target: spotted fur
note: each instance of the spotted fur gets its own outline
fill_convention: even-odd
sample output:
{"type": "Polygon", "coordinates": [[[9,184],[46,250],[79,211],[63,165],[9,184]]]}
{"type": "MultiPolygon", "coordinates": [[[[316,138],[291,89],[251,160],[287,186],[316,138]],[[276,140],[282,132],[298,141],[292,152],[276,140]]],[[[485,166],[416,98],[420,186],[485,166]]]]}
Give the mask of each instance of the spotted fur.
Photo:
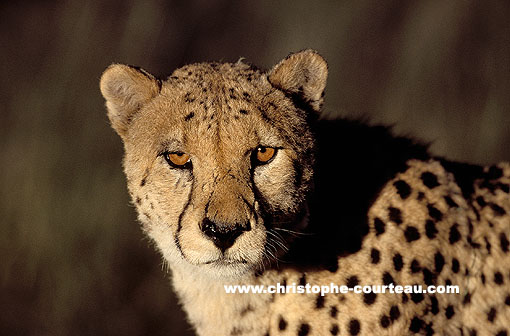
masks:
{"type": "Polygon", "coordinates": [[[369,126],[350,120],[326,120],[319,118],[327,74],[326,62],[315,51],[308,50],[288,56],[267,73],[244,63],[203,63],[184,66],[163,81],[138,68],[113,64],[102,76],[101,87],[112,126],[123,139],[125,150],[124,167],[129,190],[145,232],[154,242],[172,271],[173,284],[190,321],[199,335],[487,335],[507,336],[510,331],[510,165],[506,163],[485,167],[456,163],[429,155],[426,147],[411,140],[393,136],[387,128],[369,126]],[[461,294],[306,294],[225,294],[224,284],[274,284],[303,285],[415,285],[459,285],[461,294]],[[277,153],[266,165],[254,164],[254,153],[260,145],[275,148],[277,153]],[[164,158],[173,152],[190,154],[188,166],[177,167],[164,158]],[[219,245],[217,240],[228,236],[228,244],[219,245]]]}

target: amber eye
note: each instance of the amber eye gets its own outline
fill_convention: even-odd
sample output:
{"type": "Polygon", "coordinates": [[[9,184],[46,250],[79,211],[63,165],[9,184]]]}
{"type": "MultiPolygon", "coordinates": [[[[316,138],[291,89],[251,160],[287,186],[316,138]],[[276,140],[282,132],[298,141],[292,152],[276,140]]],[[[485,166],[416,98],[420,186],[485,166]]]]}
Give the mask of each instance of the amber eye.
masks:
{"type": "Polygon", "coordinates": [[[179,152],[174,152],[170,153],[166,152],[164,156],[167,162],[172,166],[178,168],[189,168],[189,164],[191,163],[190,159],[190,155],[185,153],[179,152]]]}
{"type": "Polygon", "coordinates": [[[276,153],[276,149],[271,147],[268,147],[260,146],[255,149],[255,163],[259,165],[265,164],[270,162],[274,157],[276,153]]]}

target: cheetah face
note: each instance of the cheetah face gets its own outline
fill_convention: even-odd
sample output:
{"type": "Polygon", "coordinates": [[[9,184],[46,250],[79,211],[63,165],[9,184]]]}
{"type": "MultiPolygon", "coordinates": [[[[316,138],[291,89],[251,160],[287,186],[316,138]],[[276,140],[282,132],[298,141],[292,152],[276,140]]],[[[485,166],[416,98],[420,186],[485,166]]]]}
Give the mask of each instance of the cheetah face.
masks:
{"type": "Polygon", "coordinates": [[[125,151],[124,166],[130,193],[145,231],[153,239],[167,261],[173,266],[192,267],[193,271],[215,277],[236,277],[262,267],[284,252],[288,243],[279,232],[300,229],[306,217],[306,198],[312,178],[313,152],[314,144],[308,120],[320,107],[328,69],[322,57],[312,51],[305,51],[289,56],[266,74],[241,62],[220,64],[208,63],[190,65],[176,70],[164,83],[141,69],[120,65],[113,65],[106,70],[101,79],[101,87],[112,126],[123,139],[125,151]]]}

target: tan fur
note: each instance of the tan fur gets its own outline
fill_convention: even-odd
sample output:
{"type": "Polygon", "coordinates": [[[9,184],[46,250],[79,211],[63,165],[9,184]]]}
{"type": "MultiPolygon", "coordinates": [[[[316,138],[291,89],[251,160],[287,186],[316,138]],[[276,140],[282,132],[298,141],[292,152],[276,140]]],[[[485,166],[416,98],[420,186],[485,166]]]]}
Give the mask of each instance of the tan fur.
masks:
{"type": "MultiPolygon", "coordinates": [[[[472,328],[493,335],[510,325],[510,311],[503,301],[510,292],[510,255],[500,248],[500,234],[510,238],[510,196],[499,189],[492,193],[484,189],[482,179],[475,186],[475,194],[503,208],[507,214],[497,217],[490,208],[470,203],[464,199],[453,177],[436,161],[409,161],[408,169],[387,183],[368,213],[370,229],[359,252],[338,259],[338,271],[317,270],[304,273],[287,268],[283,271],[268,269],[282,251],[270,246],[278,243],[265,226],[261,206],[269,209],[276,217],[285,214],[300,219],[292,228],[297,231],[306,225],[306,196],[312,177],[314,138],[306,124],[306,114],[293,104],[292,95],[300,95],[316,113],[321,109],[327,74],[327,64],[315,51],[307,50],[288,57],[265,74],[241,62],[233,64],[206,63],[189,65],[177,70],[165,81],[161,82],[144,71],[121,65],[111,65],[101,77],[101,89],[112,125],[123,140],[125,149],[124,168],[130,193],[145,231],[154,241],[172,270],[173,285],[198,335],[349,335],[355,331],[354,320],[360,323],[359,335],[408,335],[414,317],[424,315],[419,333],[427,334],[427,326],[434,326],[435,333],[444,335],[468,335],[472,328]],[[434,255],[439,251],[445,256],[445,266],[437,278],[437,284],[451,283],[460,286],[462,294],[436,295],[439,313],[432,315],[423,313],[431,308],[431,297],[415,302],[408,296],[380,293],[374,303],[366,305],[363,295],[348,294],[328,295],[323,300],[316,295],[224,294],[224,284],[254,284],[299,283],[302,278],[311,284],[345,284],[355,275],[362,285],[382,284],[385,272],[389,273],[396,284],[423,284],[422,272],[413,273],[410,267],[414,258],[421,268],[435,269],[434,255]],[[201,231],[201,223],[206,216],[231,227],[241,222],[249,222],[251,230],[244,232],[224,254],[201,231]],[[253,168],[249,156],[260,145],[280,148],[270,164],[253,168]],[[190,154],[193,170],[170,168],[164,157],[164,152],[183,152],[190,154]],[[433,204],[444,216],[436,223],[437,233],[434,239],[427,239],[425,225],[430,216],[427,206],[433,204]],[[404,201],[397,192],[393,183],[404,179],[412,188],[412,195],[404,201]],[[504,275],[504,285],[484,287],[480,279],[482,273],[490,283],[497,269],[504,275]],[[425,172],[431,172],[438,178],[439,186],[431,189],[424,186],[419,177],[425,172]],[[422,238],[412,243],[406,242],[405,233],[408,226],[415,227],[422,238]],[[401,210],[403,224],[393,223],[387,211],[391,206],[401,210]],[[447,242],[453,225],[459,225],[461,240],[452,245],[447,242]],[[403,258],[403,269],[395,272],[393,260],[397,253],[403,258]],[[376,218],[385,224],[385,234],[377,234],[374,224],[376,218]],[[499,311],[493,322],[487,323],[487,314],[492,307],[499,311]],[[375,265],[370,261],[373,248],[380,252],[380,261],[375,265]],[[391,307],[398,307],[399,318],[389,320],[391,307]],[[295,162],[301,165],[302,175],[296,184],[295,162]],[[488,240],[493,250],[471,248],[473,243],[485,246],[488,240]],[[452,272],[453,257],[460,261],[460,271],[452,272]],[[455,314],[447,319],[445,309],[454,306],[455,314]],[[268,204],[258,204],[257,192],[261,194],[268,204]],[[467,232],[468,222],[475,223],[472,235],[467,232]],[[458,205],[453,207],[445,202],[446,195],[458,205]],[[472,303],[462,305],[468,292],[472,303]],[[381,328],[384,318],[389,318],[388,326],[381,328]]],[[[501,165],[504,175],[498,180],[508,185],[510,181],[510,165],[501,165]]]]}

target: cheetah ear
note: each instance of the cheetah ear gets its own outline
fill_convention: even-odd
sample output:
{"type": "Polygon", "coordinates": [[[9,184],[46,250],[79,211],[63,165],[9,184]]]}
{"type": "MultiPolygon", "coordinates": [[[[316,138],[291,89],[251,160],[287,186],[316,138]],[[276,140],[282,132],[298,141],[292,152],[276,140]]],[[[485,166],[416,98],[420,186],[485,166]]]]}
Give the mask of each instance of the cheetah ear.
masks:
{"type": "Polygon", "coordinates": [[[268,80],[273,86],[310,105],[316,112],[322,108],[324,91],[326,85],[328,70],[326,61],[314,50],[309,49],[303,51],[291,54],[271,69],[268,76],[268,80]]]}
{"type": "Polygon", "coordinates": [[[141,107],[153,98],[160,92],[161,86],[161,82],[143,69],[131,66],[118,64],[112,64],[103,72],[100,82],[100,89],[103,96],[106,100],[106,105],[110,121],[112,126],[120,136],[124,139],[133,116],[141,107]]]}

